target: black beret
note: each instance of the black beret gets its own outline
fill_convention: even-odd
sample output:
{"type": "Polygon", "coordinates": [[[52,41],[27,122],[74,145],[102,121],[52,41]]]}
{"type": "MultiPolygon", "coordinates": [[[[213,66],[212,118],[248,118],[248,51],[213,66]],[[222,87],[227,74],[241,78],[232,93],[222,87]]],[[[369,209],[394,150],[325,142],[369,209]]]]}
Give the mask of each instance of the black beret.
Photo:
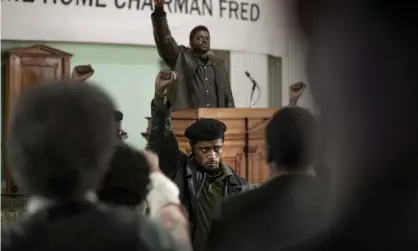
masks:
{"type": "Polygon", "coordinates": [[[215,119],[207,118],[203,118],[205,119],[200,119],[195,122],[188,127],[185,131],[185,135],[189,140],[193,142],[204,141],[210,141],[224,138],[224,134],[226,130],[226,125],[220,121],[215,119]]]}
{"type": "Polygon", "coordinates": [[[115,114],[115,118],[116,122],[119,122],[123,120],[123,113],[120,111],[117,110],[113,113],[115,114]]]}

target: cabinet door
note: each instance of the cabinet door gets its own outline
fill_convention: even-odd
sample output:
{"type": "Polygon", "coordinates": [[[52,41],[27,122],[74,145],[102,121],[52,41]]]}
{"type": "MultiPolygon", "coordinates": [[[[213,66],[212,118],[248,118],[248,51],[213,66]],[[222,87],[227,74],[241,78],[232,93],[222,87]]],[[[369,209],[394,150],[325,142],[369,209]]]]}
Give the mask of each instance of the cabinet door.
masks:
{"type": "Polygon", "coordinates": [[[19,48],[8,52],[5,56],[7,56],[4,60],[5,67],[3,83],[3,95],[2,99],[3,111],[2,129],[3,133],[2,142],[2,189],[3,192],[9,193],[17,191],[7,170],[4,153],[6,149],[4,147],[4,141],[7,136],[7,127],[10,121],[10,117],[17,99],[22,92],[29,87],[44,82],[58,80],[69,75],[71,54],[43,45],[35,45],[25,48],[19,48]]]}
{"type": "Polygon", "coordinates": [[[52,58],[54,57],[45,58],[37,57],[39,58],[29,57],[20,57],[20,64],[15,66],[14,68],[16,71],[16,75],[19,79],[20,76],[20,83],[22,90],[30,86],[41,82],[57,80],[62,78],[62,60],[59,58],[52,58]]]}
{"type": "Polygon", "coordinates": [[[7,117],[5,122],[8,123],[14,105],[19,94],[27,88],[33,85],[46,81],[53,81],[61,78],[63,73],[62,67],[62,59],[53,57],[37,57],[23,56],[21,57],[12,55],[10,58],[8,68],[9,83],[6,83],[6,97],[7,117]]]}
{"type": "MultiPolygon", "coordinates": [[[[7,127],[15,104],[19,96],[19,94],[29,87],[46,81],[51,81],[61,79],[63,74],[62,65],[62,59],[54,57],[37,57],[23,56],[21,57],[12,55],[9,60],[8,69],[8,83],[5,83],[5,98],[4,102],[6,114],[4,115],[3,125],[7,127]]],[[[17,192],[17,188],[15,187],[9,174],[4,168],[5,166],[5,162],[3,165],[3,172],[4,182],[3,187],[6,193],[13,193],[17,192]]],[[[7,136],[5,133],[3,137],[7,136]]],[[[7,130],[4,131],[6,134],[7,130]]]]}

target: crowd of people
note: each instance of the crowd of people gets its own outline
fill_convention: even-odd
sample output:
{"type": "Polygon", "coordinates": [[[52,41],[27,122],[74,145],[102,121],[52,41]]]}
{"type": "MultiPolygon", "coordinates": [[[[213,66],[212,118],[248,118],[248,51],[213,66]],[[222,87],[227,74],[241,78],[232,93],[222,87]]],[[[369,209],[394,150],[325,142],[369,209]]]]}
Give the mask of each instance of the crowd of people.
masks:
{"type": "MultiPolygon", "coordinates": [[[[252,218],[244,210],[250,207],[241,204],[252,203],[253,192],[264,193],[264,189],[271,189],[267,185],[256,189],[222,161],[224,134],[227,129],[225,124],[215,119],[199,119],[185,130],[185,135],[190,141],[192,154],[188,155],[180,150],[171,128],[170,105],[163,93],[175,81],[174,72],[160,72],[155,79],[155,95],[151,106],[152,116],[148,150],[137,150],[125,142],[127,134],[122,127],[123,113],[115,109],[112,99],[102,90],[86,81],[94,71],[82,73],[77,65],[73,70],[72,79],[46,84],[40,84],[26,91],[20,98],[14,111],[8,137],[8,158],[13,176],[20,189],[30,196],[26,214],[17,224],[5,229],[2,236],[2,246],[7,250],[22,250],[34,246],[44,249],[71,248],[80,237],[88,248],[93,248],[95,238],[104,238],[96,248],[108,248],[133,245],[152,250],[215,250],[235,243],[234,238],[241,235],[241,231],[231,231],[230,237],[221,233],[230,232],[227,227],[235,228],[238,223],[232,215],[252,218]],[[221,208],[222,203],[231,196],[232,199],[221,208]]],[[[316,174],[310,167],[314,155],[291,152],[291,147],[303,147],[292,144],[287,147],[274,143],[285,140],[275,129],[290,118],[299,118],[295,128],[285,128],[279,131],[300,130],[309,123],[310,134],[314,134],[313,116],[301,107],[283,108],[271,121],[267,131],[270,161],[273,175],[306,179],[308,187],[316,174]]],[[[296,98],[300,96],[306,86],[297,83],[291,86],[290,91],[296,98]]],[[[253,244],[270,246],[268,242],[260,241],[253,244]]],[[[274,210],[275,203],[265,207],[274,210]]],[[[301,194],[307,188],[299,188],[301,194]]],[[[278,181],[279,187],[285,183],[278,181]]],[[[314,142],[305,142],[310,146],[314,142]]],[[[286,182],[295,182],[292,178],[286,182]]],[[[314,138],[309,134],[306,138],[314,138]]]]}
{"type": "MultiPolygon", "coordinates": [[[[222,161],[223,143],[227,125],[215,119],[199,119],[183,132],[190,142],[191,154],[182,153],[171,128],[171,110],[169,87],[174,85],[178,74],[172,71],[161,71],[155,78],[155,95],[151,103],[151,128],[147,150],[136,149],[125,142],[127,134],[121,126],[123,115],[106,92],[86,81],[95,71],[74,71],[72,79],[35,85],[21,95],[15,106],[7,136],[7,158],[12,176],[21,190],[29,196],[26,214],[16,223],[2,229],[1,249],[6,250],[131,250],[168,251],[181,250],[210,251],[233,250],[247,251],[328,250],[418,250],[417,160],[418,140],[415,132],[418,127],[413,110],[418,107],[415,95],[418,77],[415,68],[417,35],[409,33],[410,21],[416,19],[414,7],[402,8],[389,2],[363,1],[361,7],[352,1],[296,1],[301,26],[311,41],[311,53],[308,63],[312,86],[321,114],[314,116],[309,110],[294,106],[306,87],[302,82],[291,85],[289,106],[281,109],[269,121],[266,132],[266,149],[271,178],[261,185],[250,184],[222,161]],[[383,51],[398,53],[390,60],[381,60],[383,51]],[[356,37],[348,44],[344,36],[356,37]],[[384,36],[386,43],[375,45],[384,36]]],[[[160,8],[152,18],[161,19],[163,15],[160,8]]]]}

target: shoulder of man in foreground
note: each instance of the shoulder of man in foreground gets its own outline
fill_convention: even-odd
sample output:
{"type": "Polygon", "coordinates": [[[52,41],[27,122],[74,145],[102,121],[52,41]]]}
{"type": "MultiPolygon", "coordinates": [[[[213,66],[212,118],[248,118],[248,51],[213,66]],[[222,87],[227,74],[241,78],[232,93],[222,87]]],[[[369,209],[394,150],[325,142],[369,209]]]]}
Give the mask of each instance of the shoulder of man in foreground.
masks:
{"type": "Polygon", "coordinates": [[[183,247],[187,247],[192,250],[192,246],[190,236],[190,228],[186,210],[182,205],[176,204],[169,204],[159,209],[157,214],[152,218],[161,224],[167,233],[170,233],[177,243],[183,247]]]}
{"type": "Polygon", "coordinates": [[[183,245],[175,241],[172,235],[166,231],[162,225],[149,219],[144,218],[143,222],[140,226],[140,237],[142,241],[144,241],[147,246],[153,251],[191,251],[191,248],[186,245],[183,245]]]}
{"type": "Polygon", "coordinates": [[[229,250],[232,243],[236,240],[240,230],[234,232],[234,229],[242,229],[241,226],[247,224],[248,220],[244,223],[242,219],[252,219],[254,215],[258,215],[262,209],[257,197],[259,192],[255,190],[245,192],[229,197],[221,203],[219,214],[213,219],[211,230],[208,239],[208,251],[225,250],[229,250]]]}
{"type": "Polygon", "coordinates": [[[223,165],[225,169],[223,170],[230,170],[226,172],[230,172],[232,175],[229,180],[230,182],[242,188],[242,191],[240,192],[244,192],[248,190],[249,190],[249,185],[247,180],[239,175],[232,167],[227,164],[223,163],[222,165],[223,165]]]}
{"type": "MultiPolygon", "coordinates": [[[[98,232],[96,237],[103,236],[107,234],[114,234],[118,232],[123,231],[129,242],[129,233],[130,229],[135,229],[134,234],[138,236],[138,241],[142,243],[147,247],[149,251],[189,251],[191,248],[176,241],[169,232],[168,232],[159,224],[149,219],[139,215],[135,212],[129,209],[122,207],[109,207],[100,203],[100,206],[91,210],[78,215],[78,219],[82,225],[91,225],[90,230],[95,231],[101,228],[109,228],[108,231],[98,232]]],[[[80,231],[78,223],[73,220],[68,222],[68,217],[64,216],[57,221],[49,218],[48,210],[43,210],[33,214],[26,214],[20,218],[18,222],[11,224],[7,227],[2,227],[2,234],[1,247],[6,249],[14,246],[27,238],[27,233],[44,229],[44,225],[61,226],[60,234],[65,233],[70,234],[76,231],[80,231]]],[[[56,241],[60,242],[60,238],[51,237],[56,241]]]]}
{"type": "Polygon", "coordinates": [[[247,186],[243,192],[236,195],[230,197],[221,204],[221,217],[225,218],[234,217],[238,211],[243,212],[250,210],[250,212],[256,208],[253,207],[259,205],[258,201],[260,201],[264,192],[263,189],[254,189],[250,190],[247,186]]]}

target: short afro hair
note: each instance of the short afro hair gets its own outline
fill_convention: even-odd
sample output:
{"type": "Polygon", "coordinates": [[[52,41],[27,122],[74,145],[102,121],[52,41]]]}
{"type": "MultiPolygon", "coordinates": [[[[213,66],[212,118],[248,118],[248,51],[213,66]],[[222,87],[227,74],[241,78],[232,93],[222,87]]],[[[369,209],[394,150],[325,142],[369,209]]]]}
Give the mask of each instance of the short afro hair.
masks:
{"type": "Polygon", "coordinates": [[[204,31],[209,32],[209,31],[207,27],[202,25],[201,25],[194,27],[191,31],[189,37],[189,41],[192,42],[195,37],[197,33],[197,32],[202,31],[204,31]]]}
{"type": "Polygon", "coordinates": [[[109,169],[102,181],[102,184],[97,193],[100,200],[105,203],[113,205],[135,207],[144,201],[149,191],[150,178],[149,178],[151,167],[147,159],[144,154],[126,144],[122,143],[116,149],[111,161],[109,169]]]}
{"type": "Polygon", "coordinates": [[[8,166],[19,188],[30,195],[40,195],[48,198],[65,200],[75,196],[81,196],[89,190],[95,190],[107,167],[117,140],[115,133],[117,126],[113,116],[115,108],[112,100],[106,93],[95,85],[76,82],[68,80],[36,85],[23,92],[14,107],[7,139],[6,151],[8,166]]]}
{"type": "Polygon", "coordinates": [[[274,162],[278,167],[282,166],[293,167],[305,167],[313,162],[314,151],[313,153],[316,131],[315,120],[311,113],[306,109],[298,107],[286,107],[277,112],[270,121],[267,127],[266,138],[267,142],[268,162],[274,162]]]}

